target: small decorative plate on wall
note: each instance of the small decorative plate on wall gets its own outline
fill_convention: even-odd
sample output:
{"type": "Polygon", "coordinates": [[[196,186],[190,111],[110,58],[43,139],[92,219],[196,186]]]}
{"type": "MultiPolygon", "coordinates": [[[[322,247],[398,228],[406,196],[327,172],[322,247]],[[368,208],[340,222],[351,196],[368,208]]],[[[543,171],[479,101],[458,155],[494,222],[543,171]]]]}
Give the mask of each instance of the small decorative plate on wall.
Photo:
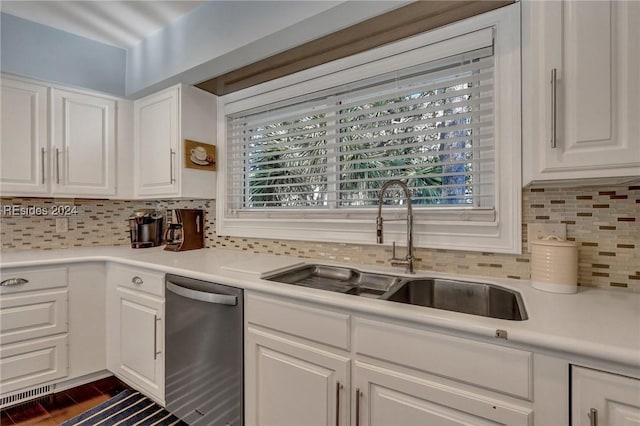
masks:
{"type": "Polygon", "coordinates": [[[209,171],[216,171],[216,146],[186,139],[185,139],[183,148],[185,163],[185,168],[209,171]]]}

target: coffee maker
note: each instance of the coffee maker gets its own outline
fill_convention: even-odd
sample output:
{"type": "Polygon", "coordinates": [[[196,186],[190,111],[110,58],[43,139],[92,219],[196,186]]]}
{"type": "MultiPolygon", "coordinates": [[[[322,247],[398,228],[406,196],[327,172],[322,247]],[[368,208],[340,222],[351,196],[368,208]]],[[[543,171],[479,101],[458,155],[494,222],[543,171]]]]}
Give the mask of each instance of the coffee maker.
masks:
{"type": "Polygon", "coordinates": [[[170,251],[181,251],[204,248],[204,211],[199,209],[174,209],[172,212],[172,218],[166,231],[165,235],[166,245],[164,249],[170,251]]]}
{"type": "Polygon", "coordinates": [[[135,211],[129,218],[129,229],[132,248],[140,248],[155,247],[162,244],[163,230],[163,215],[158,211],[151,209],[141,209],[135,211]]]}

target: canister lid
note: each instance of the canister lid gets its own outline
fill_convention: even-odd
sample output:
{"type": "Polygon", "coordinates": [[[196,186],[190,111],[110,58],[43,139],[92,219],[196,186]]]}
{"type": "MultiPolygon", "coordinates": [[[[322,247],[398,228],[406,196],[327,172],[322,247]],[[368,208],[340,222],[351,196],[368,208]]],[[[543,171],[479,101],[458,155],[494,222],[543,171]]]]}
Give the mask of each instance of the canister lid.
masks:
{"type": "Polygon", "coordinates": [[[576,247],[579,245],[574,242],[568,241],[552,235],[553,236],[548,236],[538,240],[532,241],[531,242],[532,245],[537,245],[557,247],[576,247]]]}

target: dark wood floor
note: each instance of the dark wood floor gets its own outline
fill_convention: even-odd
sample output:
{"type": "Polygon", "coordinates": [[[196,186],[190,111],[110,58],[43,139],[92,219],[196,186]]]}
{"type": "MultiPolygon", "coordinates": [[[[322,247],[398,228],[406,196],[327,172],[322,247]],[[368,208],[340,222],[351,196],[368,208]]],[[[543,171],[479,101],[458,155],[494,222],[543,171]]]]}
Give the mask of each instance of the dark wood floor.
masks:
{"type": "Polygon", "coordinates": [[[129,387],[115,377],[111,376],[88,384],[50,395],[44,396],[0,411],[0,425],[30,425],[49,426],[58,425],[105,401],[129,387]]]}

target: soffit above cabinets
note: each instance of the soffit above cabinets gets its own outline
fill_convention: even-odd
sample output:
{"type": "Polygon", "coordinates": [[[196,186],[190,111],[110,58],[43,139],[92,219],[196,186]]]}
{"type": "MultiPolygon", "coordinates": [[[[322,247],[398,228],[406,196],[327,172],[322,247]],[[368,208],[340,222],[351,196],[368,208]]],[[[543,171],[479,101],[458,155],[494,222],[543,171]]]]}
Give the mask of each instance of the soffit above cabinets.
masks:
{"type": "Polygon", "coordinates": [[[223,95],[336,60],[458,21],[514,3],[516,0],[475,0],[445,1],[435,0],[431,1],[417,1],[333,33],[221,75],[195,85],[199,88],[218,95],[223,95]]]}
{"type": "Polygon", "coordinates": [[[161,29],[174,20],[203,4],[205,0],[165,1],[124,1],[120,0],[110,1],[23,1],[9,1],[3,0],[0,9],[4,13],[12,15],[97,41],[124,49],[134,46],[153,33],[161,29]]]}

